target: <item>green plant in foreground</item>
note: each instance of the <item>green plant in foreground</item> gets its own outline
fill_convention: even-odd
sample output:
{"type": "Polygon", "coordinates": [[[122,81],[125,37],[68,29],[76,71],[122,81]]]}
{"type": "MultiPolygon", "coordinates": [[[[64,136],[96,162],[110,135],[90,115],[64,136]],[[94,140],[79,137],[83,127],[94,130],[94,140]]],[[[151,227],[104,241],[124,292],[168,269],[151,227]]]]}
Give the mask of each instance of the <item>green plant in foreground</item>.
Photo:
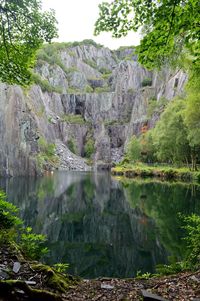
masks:
{"type": "Polygon", "coordinates": [[[147,279],[145,280],[149,279],[155,275],[148,272],[144,273],[140,272],[142,271],[137,271],[136,275],[136,279],[147,279]]]}
{"type": "Polygon", "coordinates": [[[39,259],[47,253],[48,253],[48,248],[44,246],[47,240],[46,236],[41,234],[36,234],[32,233],[32,228],[30,227],[26,227],[28,228],[25,228],[23,233],[21,234],[20,243],[19,242],[20,247],[26,255],[29,258],[35,260],[39,259]]]}
{"type": "Polygon", "coordinates": [[[25,228],[23,225],[23,221],[18,217],[19,209],[12,204],[6,201],[6,197],[4,193],[0,190],[0,244],[7,243],[11,243],[17,241],[20,248],[28,258],[33,259],[39,259],[49,251],[44,245],[46,241],[46,236],[40,234],[36,234],[32,233],[32,227],[25,228]]]}
{"type": "Polygon", "coordinates": [[[6,201],[6,196],[1,190],[0,193],[0,231],[4,230],[8,230],[12,228],[14,226],[18,226],[22,224],[22,220],[17,216],[18,212],[19,211],[17,207],[10,203],[6,201]]]}
{"type": "Polygon", "coordinates": [[[186,231],[186,235],[184,239],[186,241],[187,245],[187,251],[185,259],[186,266],[190,268],[195,268],[195,269],[200,267],[200,216],[199,216],[195,214],[190,215],[192,216],[187,216],[183,217],[183,220],[185,224],[183,227],[186,231]]]}
{"type": "Polygon", "coordinates": [[[59,263],[57,263],[53,265],[53,267],[57,272],[65,274],[68,268],[69,268],[69,264],[59,263]]]}

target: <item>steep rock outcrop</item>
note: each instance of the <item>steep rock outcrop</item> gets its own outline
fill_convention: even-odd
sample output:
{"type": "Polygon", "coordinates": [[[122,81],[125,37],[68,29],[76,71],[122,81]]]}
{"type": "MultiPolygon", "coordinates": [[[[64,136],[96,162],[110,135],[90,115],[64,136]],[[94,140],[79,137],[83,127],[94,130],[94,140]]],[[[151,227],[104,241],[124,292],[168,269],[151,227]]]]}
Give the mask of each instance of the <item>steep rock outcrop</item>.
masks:
{"type": "Polygon", "coordinates": [[[159,117],[157,112],[148,117],[148,106],[152,99],[158,103],[165,98],[168,102],[176,95],[182,93],[187,76],[181,70],[171,71],[165,68],[161,71],[149,72],[138,64],[133,48],[122,49],[115,52],[103,47],[88,44],[84,45],[80,43],[80,45],[70,45],[45,46],[43,51],[45,54],[39,56],[37,65],[35,69],[37,85],[33,85],[28,91],[16,86],[11,87],[0,83],[0,136],[1,140],[0,157],[0,175],[9,176],[26,174],[33,175],[40,173],[42,169],[78,169],[85,170],[89,169],[84,158],[86,154],[86,145],[89,139],[93,142],[93,153],[91,157],[97,167],[103,163],[110,165],[112,161],[117,162],[121,159],[125,146],[133,133],[138,135],[143,125],[153,126],[159,117]],[[49,153],[50,147],[54,153],[49,153]]]}

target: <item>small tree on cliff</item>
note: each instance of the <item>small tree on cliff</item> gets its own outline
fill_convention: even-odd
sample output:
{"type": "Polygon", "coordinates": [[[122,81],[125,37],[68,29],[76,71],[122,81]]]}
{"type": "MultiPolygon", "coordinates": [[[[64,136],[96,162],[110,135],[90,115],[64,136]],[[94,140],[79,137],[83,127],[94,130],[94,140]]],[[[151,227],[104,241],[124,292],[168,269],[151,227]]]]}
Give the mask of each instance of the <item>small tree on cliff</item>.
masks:
{"type": "Polygon", "coordinates": [[[53,10],[42,12],[41,7],[41,0],[1,0],[0,3],[0,80],[12,84],[28,85],[30,81],[31,74],[29,69],[34,66],[35,54],[39,47],[45,42],[50,42],[57,34],[55,14],[53,10]]]}

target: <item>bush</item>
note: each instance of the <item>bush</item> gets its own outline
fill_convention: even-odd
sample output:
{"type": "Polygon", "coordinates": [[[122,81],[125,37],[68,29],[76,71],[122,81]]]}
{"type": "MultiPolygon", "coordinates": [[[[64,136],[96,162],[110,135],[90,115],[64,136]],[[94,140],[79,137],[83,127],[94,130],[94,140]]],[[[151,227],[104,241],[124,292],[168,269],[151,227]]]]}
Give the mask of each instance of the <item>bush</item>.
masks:
{"type": "Polygon", "coordinates": [[[46,241],[46,237],[44,235],[32,233],[32,228],[28,227],[29,228],[24,228],[22,220],[18,216],[19,209],[15,206],[5,200],[7,198],[3,192],[0,192],[0,239],[1,243],[11,243],[17,239],[19,246],[28,258],[33,259],[40,259],[40,257],[47,253],[48,249],[43,245],[46,241]]]}
{"type": "Polygon", "coordinates": [[[141,146],[139,140],[136,136],[133,136],[130,140],[128,144],[127,149],[126,158],[130,160],[128,161],[134,162],[140,159],[141,157],[141,146]]]}
{"type": "Polygon", "coordinates": [[[186,230],[186,235],[184,239],[186,241],[187,245],[187,251],[185,259],[185,261],[188,267],[193,269],[195,268],[199,268],[200,266],[200,216],[199,216],[195,214],[190,215],[192,216],[187,216],[183,217],[184,223],[186,224],[182,227],[186,230]]]}
{"type": "Polygon", "coordinates": [[[77,147],[75,142],[74,139],[73,140],[72,138],[67,141],[67,146],[72,153],[77,154],[77,147]]]}
{"type": "Polygon", "coordinates": [[[88,93],[92,93],[93,92],[93,88],[91,86],[87,85],[85,88],[85,92],[88,93]]]}
{"type": "Polygon", "coordinates": [[[3,230],[9,230],[13,227],[16,227],[22,224],[22,220],[17,216],[18,214],[18,208],[12,204],[6,201],[6,197],[4,193],[1,190],[0,192],[0,231],[3,230]]]}
{"type": "Polygon", "coordinates": [[[153,85],[152,84],[152,79],[151,78],[147,78],[147,77],[143,79],[141,83],[142,87],[149,86],[153,85]]]}
{"type": "Polygon", "coordinates": [[[107,86],[102,86],[104,87],[98,87],[94,89],[94,92],[97,93],[103,93],[111,91],[109,90],[111,89],[107,86]]]}
{"type": "Polygon", "coordinates": [[[19,242],[20,247],[23,251],[27,257],[33,260],[38,260],[48,252],[48,249],[44,246],[47,240],[46,236],[41,234],[36,234],[32,233],[32,228],[30,227],[28,227],[24,229],[24,233],[21,234],[20,243],[19,242]]]}
{"type": "Polygon", "coordinates": [[[43,92],[47,92],[51,93],[54,92],[58,93],[62,93],[62,87],[57,86],[57,87],[52,86],[48,81],[48,80],[42,78],[39,74],[35,73],[32,73],[32,81],[36,84],[40,86],[43,92]]]}
{"type": "Polygon", "coordinates": [[[84,147],[84,151],[85,157],[89,159],[89,157],[90,159],[95,150],[94,145],[95,144],[94,139],[90,138],[86,141],[86,143],[84,147]]]}

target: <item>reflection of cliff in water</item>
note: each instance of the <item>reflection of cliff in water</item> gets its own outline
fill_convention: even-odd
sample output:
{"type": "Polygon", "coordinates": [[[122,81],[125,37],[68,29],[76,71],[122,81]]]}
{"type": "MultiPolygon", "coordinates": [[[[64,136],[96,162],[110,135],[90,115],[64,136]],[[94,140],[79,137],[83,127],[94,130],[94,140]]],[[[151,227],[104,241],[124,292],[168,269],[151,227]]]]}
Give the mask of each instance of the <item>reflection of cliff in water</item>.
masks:
{"type": "MultiPolygon", "coordinates": [[[[47,259],[48,263],[61,262],[70,262],[70,272],[86,277],[108,276],[129,277],[134,275],[137,270],[146,271],[153,271],[157,263],[165,263],[169,252],[179,253],[175,244],[180,241],[180,235],[177,231],[177,213],[183,211],[183,207],[187,207],[187,200],[191,197],[189,188],[175,186],[171,189],[163,184],[133,183],[135,182],[121,184],[111,178],[109,174],[104,173],[100,174],[73,172],[64,173],[60,172],[50,176],[39,178],[26,178],[0,179],[0,185],[7,193],[10,200],[21,208],[21,214],[27,225],[31,225],[35,231],[48,234],[50,253],[47,259]]],[[[191,206],[191,198],[188,202],[191,206]]]]}
{"type": "Polygon", "coordinates": [[[19,207],[21,208],[21,214],[27,225],[31,225],[35,231],[47,234],[49,240],[50,254],[47,260],[49,263],[58,262],[69,262],[71,267],[70,272],[87,277],[108,276],[128,277],[133,275],[137,270],[147,271],[153,271],[156,263],[165,261],[166,255],[156,236],[156,229],[153,220],[144,215],[140,209],[131,209],[129,203],[126,201],[125,196],[120,184],[112,179],[108,174],[64,173],[57,173],[52,177],[46,177],[38,179],[28,178],[30,179],[17,178],[1,180],[1,187],[7,190],[8,198],[19,207]]]}

